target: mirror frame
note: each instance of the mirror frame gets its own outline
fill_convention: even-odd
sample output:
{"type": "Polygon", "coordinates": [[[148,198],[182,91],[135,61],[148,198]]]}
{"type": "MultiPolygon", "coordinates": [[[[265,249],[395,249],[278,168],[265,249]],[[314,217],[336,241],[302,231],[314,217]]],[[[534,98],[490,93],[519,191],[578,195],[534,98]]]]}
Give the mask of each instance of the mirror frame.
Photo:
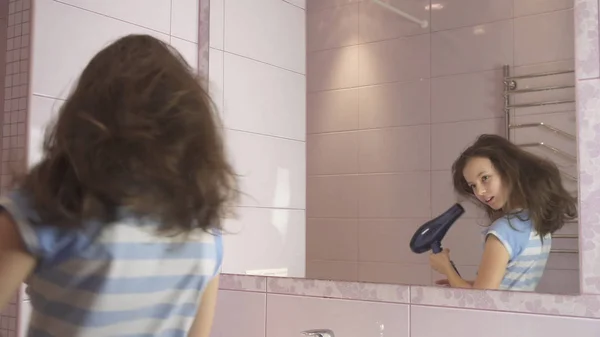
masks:
{"type": "MultiPolygon", "coordinates": [[[[600,154],[600,78],[599,4],[597,0],[575,0],[574,5],[575,40],[576,106],[578,160],[580,294],[571,296],[526,292],[463,289],[427,286],[420,286],[290,278],[281,278],[226,274],[221,275],[221,289],[323,297],[377,301],[446,307],[492,310],[538,314],[600,318],[600,268],[597,264],[600,259],[600,154]]],[[[198,70],[208,83],[208,75],[210,35],[210,0],[199,0],[198,70]]]]}

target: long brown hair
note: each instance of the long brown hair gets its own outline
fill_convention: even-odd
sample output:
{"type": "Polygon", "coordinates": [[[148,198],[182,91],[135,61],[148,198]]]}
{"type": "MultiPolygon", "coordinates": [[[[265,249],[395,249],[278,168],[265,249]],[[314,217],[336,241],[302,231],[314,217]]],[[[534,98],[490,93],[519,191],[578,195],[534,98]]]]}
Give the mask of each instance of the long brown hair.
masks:
{"type": "Polygon", "coordinates": [[[452,167],[453,183],[455,191],[460,195],[470,198],[478,205],[486,210],[488,216],[491,222],[498,219],[517,207],[527,209],[536,230],[542,238],[549,233],[553,233],[562,227],[566,221],[577,217],[577,206],[576,199],[568,193],[562,184],[561,174],[556,165],[552,162],[524,150],[501,136],[484,134],[478,137],[475,143],[464,151],[454,163],[452,167]],[[473,191],[464,178],[463,171],[469,160],[476,157],[487,158],[491,161],[501,178],[503,184],[508,190],[509,195],[506,206],[501,211],[496,211],[476,200],[473,191]]]}
{"type": "Polygon", "coordinates": [[[110,222],[116,220],[119,209],[160,220],[164,229],[186,232],[196,228],[221,228],[221,222],[230,203],[237,197],[236,178],[225,154],[220,125],[212,103],[198,77],[177,51],[158,39],[147,35],[130,35],[119,39],[96,54],[83,71],[73,91],[61,107],[55,124],[47,130],[41,162],[22,178],[20,187],[32,201],[43,222],[57,226],[79,226],[84,220],[93,219],[110,222]]]}

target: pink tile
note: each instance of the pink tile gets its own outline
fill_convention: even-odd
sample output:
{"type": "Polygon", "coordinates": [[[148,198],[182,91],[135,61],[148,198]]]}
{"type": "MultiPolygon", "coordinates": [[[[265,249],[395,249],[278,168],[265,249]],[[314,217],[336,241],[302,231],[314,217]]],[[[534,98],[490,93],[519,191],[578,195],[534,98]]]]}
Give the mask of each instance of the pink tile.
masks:
{"type": "Polygon", "coordinates": [[[356,218],[358,215],[358,182],[356,176],[328,176],[314,177],[307,177],[307,217],[312,218],[332,217],[343,218],[356,218]]]}
{"type": "Polygon", "coordinates": [[[579,284],[580,280],[579,275],[579,270],[555,270],[546,268],[544,274],[535,292],[543,293],[547,293],[561,295],[578,295],[580,292],[580,288],[579,284]]]}
{"type": "Polygon", "coordinates": [[[359,134],[356,132],[344,132],[340,133],[316,134],[307,136],[307,172],[309,175],[340,174],[358,173],[358,164],[359,134]]]}
{"type": "Polygon", "coordinates": [[[503,90],[503,72],[496,70],[490,71],[444,77],[432,79],[431,92],[431,118],[433,123],[437,123],[481,119],[505,117],[503,112],[504,101],[501,94],[503,90]]]}
{"type": "Polygon", "coordinates": [[[255,293],[236,291],[220,290],[211,335],[213,337],[237,336],[260,337],[265,337],[266,305],[266,293],[255,293]]]}
{"type": "Polygon", "coordinates": [[[352,46],[335,49],[309,53],[307,55],[307,86],[308,92],[313,92],[326,90],[356,87],[358,85],[359,73],[358,60],[359,50],[359,46],[352,46]]]}
{"type": "Polygon", "coordinates": [[[482,219],[469,219],[461,218],[455,222],[445,237],[442,242],[442,247],[450,249],[450,256],[456,265],[473,266],[478,266],[482,257],[484,245],[484,237],[482,233],[490,222],[482,219]]]}
{"type": "Polygon", "coordinates": [[[513,2],[504,0],[438,0],[432,8],[431,15],[431,26],[433,31],[437,31],[488,23],[496,21],[511,19],[513,10],[513,2]]]}
{"type": "Polygon", "coordinates": [[[514,16],[517,17],[548,12],[551,12],[566,9],[573,8],[574,0],[520,0],[514,2],[514,16]]]}
{"type": "Polygon", "coordinates": [[[320,297],[326,296],[328,298],[360,300],[375,302],[408,303],[409,297],[409,286],[386,284],[372,284],[361,282],[332,281],[308,279],[278,278],[272,277],[268,280],[268,293],[320,297]]]}
{"type": "Polygon", "coordinates": [[[574,23],[573,10],[566,10],[533,16],[518,18],[514,20],[515,54],[514,65],[522,65],[563,60],[574,58],[574,23]]]}
{"type": "Polygon", "coordinates": [[[307,51],[314,51],[358,44],[359,12],[359,8],[358,3],[347,5],[336,7],[325,8],[308,12],[306,20],[307,30],[307,51]]]}
{"type": "Polygon", "coordinates": [[[434,217],[441,214],[455,203],[459,201],[466,211],[462,218],[470,218],[485,219],[485,212],[474,203],[469,200],[464,200],[455,194],[452,181],[452,173],[449,171],[431,171],[431,184],[432,214],[434,217]]]}
{"type": "Polygon", "coordinates": [[[359,45],[359,58],[360,62],[359,73],[359,79],[360,85],[366,85],[379,84],[400,81],[408,81],[429,78],[430,74],[430,43],[428,35],[421,35],[417,36],[359,45]]]}
{"type": "Polygon", "coordinates": [[[499,69],[506,64],[512,64],[513,52],[513,30],[511,21],[502,21],[488,24],[433,33],[431,37],[432,59],[432,77],[495,69],[499,69]]]}
{"type": "Polygon", "coordinates": [[[358,220],[354,219],[326,219],[308,218],[307,225],[306,256],[307,260],[326,260],[349,261],[358,261],[358,256],[359,243],[358,234],[358,220]]]}
{"type": "Polygon", "coordinates": [[[429,217],[431,212],[430,201],[430,178],[428,172],[415,172],[413,173],[370,175],[363,175],[358,177],[359,195],[359,213],[361,218],[374,218],[429,217]]]}
{"type": "Polygon", "coordinates": [[[340,90],[323,91],[316,93],[309,93],[307,96],[307,133],[318,133],[325,132],[354,130],[358,129],[359,117],[359,100],[358,89],[346,89],[340,90]]]}
{"type": "Polygon", "coordinates": [[[487,133],[503,135],[505,129],[504,118],[490,119],[476,121],[436,124],[432,124],[432,170],[447,170],[451,169],[452,164],[464,149],[473,143],[476,139],[478,135],[487,133]]]}
{"type": "Polygon", "coordinates": [[[306,0],[306,7],[307,11],[310,11],[319,9],[332,7],[345,5],[359,2],[364,0],[306,0]]]}
{"type": "Polygon", "coordinates": [[[359,224],[358,240],[359,246],[359,260],[363,262],[382,262],[397,263],[420,264],[428,264],[428,258],[427,254],[416,254],[411,251],[409,247],[409,243],[412,236],[419,226],[429,220],[429,218],[414,218],[412,219],[360,219],[359,224]]]}
{"type": "Polygon", "coordinates": [[[360,173],[382,173],[416,171],[430,170],[430,125],[423,125],[421,126],[413,126],[362,131],[358,133],[359,141],[359,149],[358,154],[360,173]]]}
{"type": "Polygon", "coordinates": [[[372,128],[426,124],[430,123],[430,81],[425,79],[420,81],[379,85],[363,87],[359,88],[359,120],[360,128],[367,129],[372,128]]]}
{"type": "Polygon", "coordinates": [[[442,335],[448,337],[479,336],[493,337],[516,336],[539,337],[554,337],[570,335],[577,330],[577,337],[595,337],[600,329],[600,320],[573,318],[563,318],[546,316],[526,315],[512,313],[466,310],[461,309],[411,306],[411,337],[428,337],[442,335]],[[432,324],[432,317],[436,317],[435,324],[432,324]]]}
{"type": "MultiPolygon", "coordinates": [[[[546,91],[515,95],[511,96],[512,104],[519,104],[559,100],[575,100],[575,89],[562,89],[558,90],[546,91]]],[[[573,86],[575,83],[575,73],[566,74],[526,79],[521,79],[517,80],[517,89],[538,88],[542,87],[565,86],[573,86]]],[[[523,66],[513,67],[513,75],[527,75],[547,72],[566,71],[572,71],[575,67],[574,60],[567,60],[563,61],[523,66]]],[[[524,115],[554,112],[575,111],[575,103],[566,104],[552,105],[540,107],[531,107],[514,109],[515,115],[524,115]]]]}
{"type": "MultiPolygon", "coordinates": [[[[407,20],[385,8],[370,1],[364,1],[360,3],[360,42],[362,43],[392,39],[407,36],[428,33],[430,28],[423,28],[416,24],[407,20]]],[[[387,3],[398,8],[402,8],[402,10],[422,20],[429,20],[429,12],[428,10],[429,0],[413,0],[409,1],[403,0],[392,0],[387,3]]]]}
{"type": "Polygon", "coordinates": [[[579,274],[579,254],[566,254],[553,253],[549,257],[546,268],[556,270],[577,270],[579,274]]]}
{"type": "Polygon", "coordinates": [[[267,314],[269,318],[267,322],[267,336],[300,336],[302,331],[310,329],[331,329],[338,336],[374,336],[387,335],[397,337],[408,337],[409,329],[408,323],[409,315],[408,306],[403,304],[377,303],[370,302],[290,296],[268,294],[267,314]]]}
{"type": "MultiPolygon", "coordinates": [[[[466,280],[472,281],[476,279],[477,274],[478,266],[474,266],[456,265],[457,268],[462,278],[466,280]]],[[[437,286],[439,286],[434,284],[437,281],[446,279],[446,276],[438,273],[432,270],[431,273],[431,277],[432,285],[437,286]]]]}
{"type": "Polygon", "coordinates": [[[358,281],[358,267],[356,262],[332,261],[316,261],[308,260],[306,264],[306,277],[310,279],[332,280],[349,281],[358,281]]]}
{"type": "Polygon", "coordinates": [[[266,277],[249,275],[223,274],[220,275],[219,285],[220,289],[228,290],[254,291],[259,292],[266,292],[266,277]]]}
{"type": "Polygon", "coordinates": [[[359,262],[359,280],[362,282],[367,282],[391,284],[427,285],[430,285],[431,281],[430,268],[429,264],[411,264],[389,263],[359,262]]]}

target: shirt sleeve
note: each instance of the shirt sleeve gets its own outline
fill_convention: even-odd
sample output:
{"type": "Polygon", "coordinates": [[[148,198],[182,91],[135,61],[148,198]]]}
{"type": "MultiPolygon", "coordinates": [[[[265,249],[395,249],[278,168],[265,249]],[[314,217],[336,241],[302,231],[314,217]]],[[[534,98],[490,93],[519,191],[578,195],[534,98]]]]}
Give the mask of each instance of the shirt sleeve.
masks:
{"type": "Polygon", "coordinates": [[[65,246],[67,246],[71,240],[71,236],[67,230],[58,227],[41,224],[39,215],[35,210],[30,201],[22,191],[14,191],[7,195],[0,197],[0,207],[11,216],[28,252],[38,259],[38,261],[46,261],[53,260],[65,246]]]}
{"type": "Polygon", "coordinates": [[[490,235],[495,236],[504,246],[508,252],[511,261],[516,257],[522,253],[528,242],[532,228],[524,225],[521,221],[509,221],[505,216],[495,221],[491,226],[486,235],[486,239],[490,235]]]}
{"type": "Polygon", "coordinates": [[[224,247],[222,234],[220,231],[215,234],[215,246],[216,252],[215,257],[216,261],[215,266],[215,270],[213,276],[213,278],[217,276],[222,272],[223,258],[223,253],[224,247]]]}

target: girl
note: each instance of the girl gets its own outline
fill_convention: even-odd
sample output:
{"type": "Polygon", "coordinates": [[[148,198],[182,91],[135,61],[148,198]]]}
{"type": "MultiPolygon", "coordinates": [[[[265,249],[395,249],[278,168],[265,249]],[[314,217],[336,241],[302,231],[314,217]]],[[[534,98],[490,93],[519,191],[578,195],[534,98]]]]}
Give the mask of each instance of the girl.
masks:
{"type": "Polygon", "coordinates": [[[74,90],[60,109],[57,122],[46,136],[42,161],[25,175],[14,192],[0,200],[0,309],[5,306],[23,281],[27,282],[32,311],[28,336],[92,337],[97,336],[185,336],[208,337],[213,315],[222,259],[221,219],[229,204],[237,195],[234,175],[225,155],[216,117],[206,93],[184,59],[166,44],[150,36],[132,35],[120,39],[99,52],[85,68],[74,90]]]}
{"type": "Polygon", "coordinates": [[[565,221],[576,218],[576,199],[569,194],[562,185],[560,173],[555,164],[523,150],[506,139],[495,135],[481,135],[473,145],[465,150],[455,162],[452,167],[454,189],[460,195],[469,197],[485,209],[491,224],[486,234],[484,252],[475,281],[465,281],[456,272],[450,263],[449,250],[430,255],[430,263],[433,269],[447,276],[447,280],[436,283],[447,284],[453,287],[526,291],[534,291],[542,276],[551,247],[551,234],[561,228],[565,221]]]}

